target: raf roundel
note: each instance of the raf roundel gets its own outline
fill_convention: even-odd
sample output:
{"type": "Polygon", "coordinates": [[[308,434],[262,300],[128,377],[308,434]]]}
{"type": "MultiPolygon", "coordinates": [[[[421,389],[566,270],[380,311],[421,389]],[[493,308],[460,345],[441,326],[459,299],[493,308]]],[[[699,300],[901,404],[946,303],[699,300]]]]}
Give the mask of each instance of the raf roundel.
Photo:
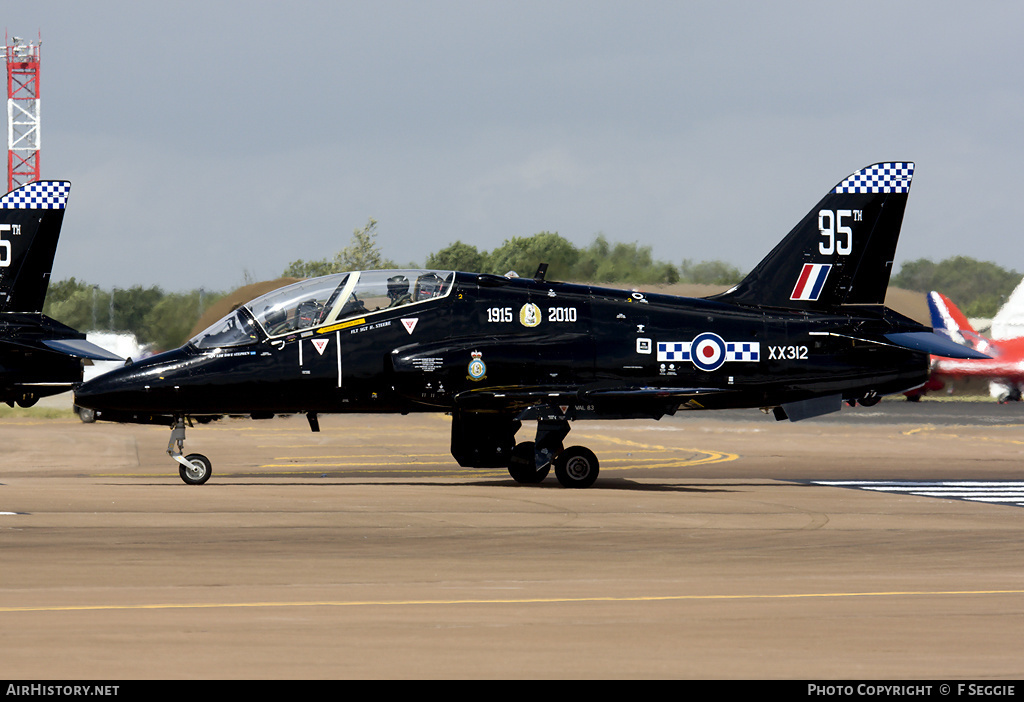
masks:
{"type": "Polygon", "coordinates": [[[709,332],[705,332],[694,338],[690,351],[690,359],[698,369],[706,371],[715,371],[726,361],[726,346],[722,338],[716,334],[709,332]]]}

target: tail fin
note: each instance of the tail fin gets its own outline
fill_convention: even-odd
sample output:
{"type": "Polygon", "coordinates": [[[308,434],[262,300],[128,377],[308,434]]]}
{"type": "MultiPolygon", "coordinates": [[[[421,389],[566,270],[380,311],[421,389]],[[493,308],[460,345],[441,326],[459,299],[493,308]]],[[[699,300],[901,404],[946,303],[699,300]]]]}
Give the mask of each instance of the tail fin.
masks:
{"type": "Polygon", "coordinates": [[[992,320],[990,335],[993,340],[1013,339],[1024,336],[1024,281],[1021,281],[1016,287],[1000,310],[996,314],[992,320]]]}
{"type": "Polygon", "coordinates": [[[807,310],[828,310],[844,305],[883,305],[915,165],[909,162],[875,163],[849,176],[832,189],[748,275],[733,289],[712,298],[737,304],[807,310]]]}
{"type": "Polygon", "coordinates": [[[994,344],[977,333],[967,318],[946,295],[933,291],[927,295],[932,326],[935,332],[947,337],[959,344],[971,347],[986,354],[993,355],[997,353],[998,349],[994,344]]]}
{"type": "Polygon", "coordinates": [[[28,184],[8,193],[0,199],[0,311],[36,312],[42,310],[71,183],[64,181],[39,181],[28,184]]]}

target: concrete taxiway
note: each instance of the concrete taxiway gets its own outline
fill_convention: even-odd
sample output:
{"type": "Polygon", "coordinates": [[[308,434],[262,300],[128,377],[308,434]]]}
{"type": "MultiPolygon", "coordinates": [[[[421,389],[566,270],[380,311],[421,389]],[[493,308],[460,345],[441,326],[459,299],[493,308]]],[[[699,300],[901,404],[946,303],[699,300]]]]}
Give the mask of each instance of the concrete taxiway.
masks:
{"type": "Polygon", "coordinates": [[[1019,644],[1024,624],[1024,506],[824,485],[812,481],[1019,481],[1024,451],[1024,406],[886,402],[813,421],[777,424],[756,412],[688,414],[662,420],[576,423],[566,442],[590,446],[602,461],[601,478],[591,490],[563,490],[551,475],[541,486],[518,486],[502,471],[461,470],[448,455],[449,419],[443,416],[322,416],[322,433],[312,434],[302,416],[259,421],[229,419],[189,430],[185,449],[212,458],[214,476],[206,486],[184,486],[166,453],[168,429],[26,418],[0,420],[0,632],[0,677],[23,679],[279,678],[690,678],[909,679],[1020,678],[1024,673],[1019,644]]]}

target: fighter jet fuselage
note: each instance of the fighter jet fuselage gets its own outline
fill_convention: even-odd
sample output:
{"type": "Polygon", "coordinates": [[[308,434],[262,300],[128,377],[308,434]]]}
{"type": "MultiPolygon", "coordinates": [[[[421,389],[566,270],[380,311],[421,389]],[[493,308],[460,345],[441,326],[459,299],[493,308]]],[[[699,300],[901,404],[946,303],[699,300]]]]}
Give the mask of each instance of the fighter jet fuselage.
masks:
{"type": "MultiPolygon", "coordinates": [[[[518,413],[539,403],[566,405],[569,416],[659,417],[678,408],[709,409],[779,405],[836,393],[849,401],[894,392],[925,381],[928,371],[928,355],[834,334],[837,330],[880,338],[909,324],[923,327],[885,308],[850,310],[841,315],[816,315],[782,310],[744,309],[714,301],[517,278],[434,271],[386,271],[386,275],[436,275],[447,283],[440,296],[399,307],[371,310],[312,329],[294,329],[269,337],[245,307],[235,315],[247,318],[253,333],[224,344],[202,335],[184,347],[142,360],[87,388],[79,397],[111,410],[168,414],[223,414],[451,411],[457,409],[518,413]]],[[[347,275],[370,276],[384,272],[364,272],[347,275]]]]}

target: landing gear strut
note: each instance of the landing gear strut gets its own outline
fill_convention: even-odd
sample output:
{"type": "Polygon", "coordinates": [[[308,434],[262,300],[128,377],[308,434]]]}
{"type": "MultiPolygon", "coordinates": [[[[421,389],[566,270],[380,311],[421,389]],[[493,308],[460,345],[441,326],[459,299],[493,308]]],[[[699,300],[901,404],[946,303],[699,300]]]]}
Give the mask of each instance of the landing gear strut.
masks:
{"type": "Polygon", "coordinates": [[[167,453],[180,464],[179,475],[186,484],[193,485],[201,485],[208,481],[212,474],[212,463],[205,455],[196,453],[183,456],[183,449],[185,437],[185,426],[184,417],[179,416],[175,419],[167,449],[167,453]]]}

